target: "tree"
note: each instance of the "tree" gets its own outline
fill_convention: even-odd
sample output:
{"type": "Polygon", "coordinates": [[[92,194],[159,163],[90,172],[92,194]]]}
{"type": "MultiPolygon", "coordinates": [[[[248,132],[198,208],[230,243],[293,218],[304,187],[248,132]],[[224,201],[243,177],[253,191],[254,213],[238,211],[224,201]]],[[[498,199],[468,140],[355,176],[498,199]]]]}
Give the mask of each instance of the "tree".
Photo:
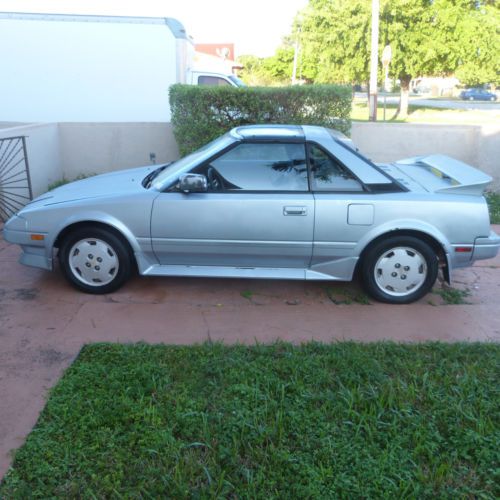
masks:
{"type": "MultiPolygon", "coordinates": [[[[390,68],[390,74],[401,81],[400,115],[407,115],[410,81],[417,76],[443,76],[455,72],[469,83],[491,82],[496,83],[499,77],[499,32],[500,20],[498,3],[492,0],[381,0],[379,54],[387,43],[391,44],[393,56],[390,68]]],[[[370,34],[370,0],[310,0],[309,5],[297,16],[296,29],[300,19],[301,30],[300,39],[302,50],[302,74],[310,80],[319,83],[328,82],[351,83],[368,81],[370,34]]]]}
{"type": "Polygon", "coordinates": [[[285,39],[281,47],[279,47],[274,55],[263,60],[263,70],[266,75],[268,75],[277,82],[282,83],[289,84],[291,79],[294,55],[294,48],[292,43],[289,39],[285,39]]]}
{"type": "Polygon", "coordinates": [[[472,2],[463,0],[453,2],[453,6],[442,10],[441,21],[452,25],[456,35],[455,43],[451,49],[456,59],[456,75],[463,84],[471,86],[488,83],[500,85],[500,3],[494,1],[472,2]]]}
{"type": "Polygon", "coordinates": [[[291,79],[294,53],[294,49],[288,40],[285,40],[282,45],[273,56],[265,58],[260,58],[250,55],[241,56],[239,59],[244,68],[241,73],[242,78],[248,85],[262,85],[267,86],[289,84],[291,79]]]}
{"type": "Polygon", "coordinates": [[[499,32],[500,20],[498,4],[490,1],[468,0],[387,0],[381,15],[381,22],[385,27],[385,38],[380,42],[391,43],[393,49],[392,74],[401,81],[400,115],[407,116],[409,86],[411,79],[420,76],[445,76],[453,73],[465,83],[496,83],[500,76],[500,41],[499,32]]]}
{"type": "Polygon", "coordinates": [[[442,54],[446,51],[447,33],[441,33],[439,43],[435,43],[436,27],[436,18],[433,0],[388,0],[382,3],[381,14],[381,45],[384,46],[390,43],[392,50],[392,60],[390,66],[390,73],[401,82],[401,94],[399,112],[399,116],[406,117],[408,113],[408,102],[410,85],[412,78],[422,75],[438,75],[445,74],[452,69],[448,64],[450,60],[442,54]]]}
{"type": "Polygon", "coordinates": [[[253,86],[269,86],[276,84],[275,80],[271,75],[267,74],[266,70],[264,67],[265,58],[260,58],[253,55],[243,55],[238,58],[238,62],[244,67],[239,74],[240,78],[248,85],[253,86]]]}
{"type": "Polygon", "coordinates": [[[300,20],[300,42],[302,54],[302,74],[306,79],[319,83],[346,83],[367,81],[369,72],[370,20],[370,3],[365,0],[310,0],[308,7],[297,16],[300,20]]]}

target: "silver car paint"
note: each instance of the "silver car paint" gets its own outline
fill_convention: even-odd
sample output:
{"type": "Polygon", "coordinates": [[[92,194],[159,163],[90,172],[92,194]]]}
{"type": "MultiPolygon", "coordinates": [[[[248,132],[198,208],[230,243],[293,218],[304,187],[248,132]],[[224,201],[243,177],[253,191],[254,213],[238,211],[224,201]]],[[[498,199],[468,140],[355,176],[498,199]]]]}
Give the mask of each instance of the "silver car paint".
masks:
{"type": "Polygon", "coordinates": [[[194,193],[189,196],[189,203],[186,203],[186,196],[180,193],[166,192],[159,195],[154,202],[151,221],[151,229],[153,248],[160,264],[200,265],[215,266],[307,268],[311,260],[313,241],[314,219],[314,199],[311,193],[300,194],[290,193],[283,194],[265,193],[246,194],[242,193],[194,193]],[[295,215],[290,207],[297,207],[299,214],[295,215]]]}
{"type": "Polygon", "coordinates": [[[376,238],[399,230],[418,231],[434,239],[443,249],[449,269],[470,265],[476,259],[494,257],[500,246],[500,238],[490,230],[487,206],[481,194],[488,177],[468,165],[466,175],[450,183],[448,175],[429,177],[429,168],[452,171],[455,177],[461,177],[458,162],[443,156],[429,160],[433,165],[426,164],[424,158],[374,168],[354,151],[335,140],[329,132],[320,127],[252,127],[235,129],[197,152],[176,162],[161,173],[148,190],[140,182],[153,167],[144,167],[94,177],[61,187],[33,201],[5,224],[4,239],[22,246],[21,263],[52,270],[53,250],[60,233],[73,224],[84,222],[112,226],[127,239],[135,255],[140,273],[145,275],[212,276],[272,278],[350,280],[362,251],[376,238]],[[312,141],[322,146],[343,162],[363,183],[383,185],[392,183],[390,175],[407,187],[408,192],[386,193],[201,193],[184,194],[165,190],[193,168],[235,142],[260,138],[274,133],[283,138],[312,141]],[[474,252],[456,253],[455,247],[472,246],[474,252]],[[31,234],[45,235],[44,241],[31,241],[31,234]]]}

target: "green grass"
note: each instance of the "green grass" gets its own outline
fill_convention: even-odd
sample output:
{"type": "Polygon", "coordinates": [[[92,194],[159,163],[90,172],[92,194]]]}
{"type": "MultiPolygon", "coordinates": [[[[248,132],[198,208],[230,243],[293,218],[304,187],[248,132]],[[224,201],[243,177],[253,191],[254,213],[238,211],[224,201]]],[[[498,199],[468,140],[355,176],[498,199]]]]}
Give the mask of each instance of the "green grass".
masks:
{"type": "MultiPolygon", "coordinates": [[[[352,106],[351,119],[354,121],[368,121],[369,115],[368,106],[365,99],[364,101],[354,100],[352,106]]],[[[397,109],[397,105],[391,104],[387,104],[386,109],[386,121],[397,122],[402,122],[406,121],[395,116],[397,109]]],[[[383,113],[384,113],[382,101],[379,100],[377,110],[377,121],[383,121],[383,113]]]]}
{"type": "Polygon", "coordinates": [[[251,290],[245,290],[241,292],[240,291],[240,295],[244,298],[248,300],[251,300],[254,294],[251,290]]]}
{"type": "MultiPolygon", "coordinates": [[[[409,105],[408,116],[404,121],[401,117],[396,116],[397,104],[386,104],[386,121],[393,123],[399,122],[422,123],[467,124],[496,124],[500,119],[500,105],[497,109],[491,110],[482,110],[476,109],[472,110],[460,109],[439,108],[409,105]]],[[[353,103],[351,117],[353,121],[368,121],[368,109],[366,99],[364,100],[355,100],[353,103]]],[[[383,100],[379,98],[377,112],[377,121],[383,121],[383,100]]]]}
{"type": "Polygon", "coordinates": [[[448,287],[444,287],[446,288],[433,289],[433,293],[440,295],[446,305],[454,305],[467,304],[466,298],[470,295],[470,290],[462,290],[454,288],[448,287]]]}
{"type": "Polygon", "coordinates": [[[486,199],[488,203],[490,215],[490,220],[492,224],[500,224],[500,193],[487,192],[486,195],[486,199]]]}
{"type": "Polygon", "coordinates": [[[500,344],[419,344],[415,345],[338,343],[330,345],[311,343],[299,346],[280,343],[270,346],[226,346],[211,343],[192,347],[100,344],[85,347],[54,390],[26,444],[17,452],[14,464],[0,488],[0,498],[294,498],[498,498],[500,481],[500,396],[499,385],[500,344]]]}
{"type": "Polygon", "coordinates": [[[345,288],[341,288],[341,289],[329,287],[325,287],[325,291],[328,297],[334,304],[339,305],[350,305],[354,303],[365,305],[371,305],[370,300],[366,294],[362,292],[359,292],[345,288]]]}

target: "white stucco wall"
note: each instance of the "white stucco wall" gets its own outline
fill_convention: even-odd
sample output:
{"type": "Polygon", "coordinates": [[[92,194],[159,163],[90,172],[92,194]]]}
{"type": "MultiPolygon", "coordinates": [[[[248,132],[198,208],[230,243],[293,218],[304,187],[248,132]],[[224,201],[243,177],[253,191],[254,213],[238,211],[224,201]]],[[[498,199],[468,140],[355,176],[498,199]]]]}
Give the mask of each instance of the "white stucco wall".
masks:
{"type": "Polygon", "coordinates": [[[64,175],[61,162],[60,151],[59,133],[57,124],[33,124],[0,129],[0,138],[19,136],[26,136],[26,144],[33,195],[37,196],[47,191],[48,185],[61,179],[64,175]]]}

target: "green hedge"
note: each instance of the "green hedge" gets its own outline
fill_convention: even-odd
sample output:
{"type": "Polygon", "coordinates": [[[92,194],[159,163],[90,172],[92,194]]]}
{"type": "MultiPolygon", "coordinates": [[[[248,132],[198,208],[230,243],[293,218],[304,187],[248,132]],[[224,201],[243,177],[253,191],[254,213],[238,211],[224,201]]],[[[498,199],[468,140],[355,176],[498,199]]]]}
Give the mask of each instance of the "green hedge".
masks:
{"type": "Polygon", "coordinates": [[[281,87],[238,88],[226,86],[222,87],[196,86],[176,84],[170,87],[170,103],[174,133],[182,156],[195,150],[234,127],[247,124],[277,123],[288,124],[305,124],[320,125],[336,129],[346,134],[350,131],[351,122],[350,118],[352,99],[351,88],[337,85],[316,85],[281,87]]]}

